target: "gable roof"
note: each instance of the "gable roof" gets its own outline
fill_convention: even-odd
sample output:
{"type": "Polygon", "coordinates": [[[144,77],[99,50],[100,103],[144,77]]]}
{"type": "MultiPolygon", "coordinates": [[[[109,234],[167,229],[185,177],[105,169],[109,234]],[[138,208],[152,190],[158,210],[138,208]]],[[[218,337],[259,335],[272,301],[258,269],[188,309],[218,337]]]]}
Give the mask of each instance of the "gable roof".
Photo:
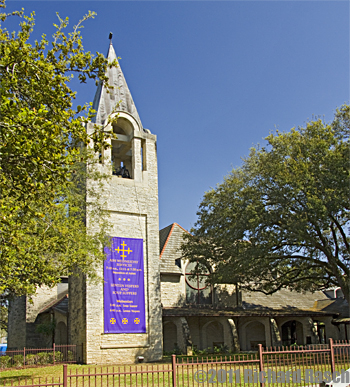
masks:
{"type": "Polygon", "coordinates": [[[58,298],[50,303],[40,310],[38,314],[44,313],[49,311],[52,310],[50,309],[59,311],[60,313],[67,314],[68,312],[68,294],[64,293],[66,294],[61,294],[58,298]]]}
{"type": "Polygon", "coordinates": [[[159,231],[160,247],[160,272],[164,274],[166,273],[171,274],[182,274],[180,267],[176,264],[176,260],[182,258],[181,246],[183,242],[183,236],[184,232],[188,233],[188,231],[176,223],[172,223],[172,224],[166,227],[159,231]]]}
{"type": "Polygon", "coordinates": [[[165,246],[168,240],[169,235],[175,224],[176,223],[174,223],[164,228],[159,231],[159,236],[160,254],[160,258],[162,255],[162,253],[165,246]]]}
{"type": "Polygon", "coordinates": [[[165,250],[172,233],[176,225],[178,227],[185,232],[189,234],[191,234],[189,232],[180,225],[177,223],[175,222],[164,228],[159,231],[160,249],[160,258],[161,258],[164,251],[165,250]]]}

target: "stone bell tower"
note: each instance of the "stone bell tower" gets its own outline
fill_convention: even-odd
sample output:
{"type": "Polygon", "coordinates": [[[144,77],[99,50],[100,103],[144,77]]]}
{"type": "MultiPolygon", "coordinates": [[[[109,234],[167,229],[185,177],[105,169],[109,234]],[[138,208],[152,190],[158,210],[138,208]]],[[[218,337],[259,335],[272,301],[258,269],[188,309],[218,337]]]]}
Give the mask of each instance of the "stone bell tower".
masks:
{"type": "MultiPolygon", "coordinates": [[[[106,183],[107,207],[110,215],[112,246],[105,249],[106,259],[104,266],[99,268],[101,275],[104,275],[104,283],[92,284],[82,276],[70,278],[69,313],[69,335],[70,343],[80,345],[83,349],[78,355],[84,363],[109,364],[136,362],[141,355],[145,361],[159,360],[162,355],[162,321],[160,295],[159,254],[158,181],[156,143],[156,136],[143,127],[120,66],[108,70],[109,84],[115,88],[109,93],[102,85],[98,86],[93,105],[96,112],[95,122],[87,125],[87,132],[93,131],[94,124],[106,125],[108,118],[118,114],[117,122],[108,125],[106,129],[114,132],[117,138],[111,140],[111,147],[104,151],[102,168],[111,174],[110,180],[106,183]]],[[[108,62],[116,61],[117,57],[111,42],[108,52],[108,62]]],[[[93,224],[87,226],[93,228],[93,224]]]]}

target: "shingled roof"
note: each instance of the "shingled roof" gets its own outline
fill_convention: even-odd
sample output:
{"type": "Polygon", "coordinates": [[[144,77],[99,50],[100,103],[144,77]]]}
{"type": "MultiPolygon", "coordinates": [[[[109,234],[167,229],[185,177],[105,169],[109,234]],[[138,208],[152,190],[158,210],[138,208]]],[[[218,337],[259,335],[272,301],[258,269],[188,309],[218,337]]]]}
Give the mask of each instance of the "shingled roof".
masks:
{"type": "MultiPolygon", "coordinates": [[[[242,305],[244,309],[285,309],[321,311],[323,309],[315,308],[315,304],[321,300],[326,302],[328,298],[321,290],[313,293],[309,292],[300,293],[286,289],[281,289],[278,291],[270,295],[266,295],[260,292],[249,292],[242,289],[242,305]]],[[[333,309],[330,313],[334,312],[333,309]]]]}
{"type": "Polygon", "coordinates": [[[182,227],[178,223],[174,223],[159,231],[160,245],[160,274],[174,274],[181,275],[182,273],[180,266],[175,263],[182,258],[181,246],[183,242],[183,234],[188,232],[182,227]]]}
{"type": "Polygon", "coordinates": [[[63,314],[67,314],[68,312],[68,294],[64,293],[57,298],[59,299],[54,300],[54,301],[47,305],[39,311],[39,314],[48,312],[51,310],[55,310],[63,314]]]}
{"type": "Polygon", "coordinates": [[[192,308],[186,307],[175,307],[171,308],[163,307],[162,311],[163,315],[167,317],[182,316],[189,317],[193,316],[208,317],[249,317],[247,316],[255,317],[275,317],[280,316],[307,317],[305,316],[313,317],[332,316],[335,314],[324,312],[318,311],[291,309],[257,309],[253,310],[237,309],[211,308],[205,307],[207,308],[193,307],[192,308]]]}
{"type": "Polygon", "coordinates": [[[350,314],[349,305],[346,299],[344,298],[337,298],[333,299],[326,299],[318,300],[315,302],[314,309],[326,312],[332,313],[339,313],[341,318],[345,319],[349,317],[350,317],[350,314]]]}

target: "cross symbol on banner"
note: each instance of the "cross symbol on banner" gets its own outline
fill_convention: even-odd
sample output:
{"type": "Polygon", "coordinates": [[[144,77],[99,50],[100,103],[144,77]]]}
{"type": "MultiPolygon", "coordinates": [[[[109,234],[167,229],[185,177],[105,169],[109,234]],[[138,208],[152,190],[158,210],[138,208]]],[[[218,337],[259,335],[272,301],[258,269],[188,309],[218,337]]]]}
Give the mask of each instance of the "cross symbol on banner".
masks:
{"type": "Polygon", "coordinates": [[[122,241],[124,242],[120,245],[124,248],[121,249],[119,246],[117,249],[114,250],[118,252],[123,259],[127,257],[125,254],[126,253],[130,254],[133,251],[128,247],[127,251],[125,248],[127,245],[126,246],[125,241],[122,241]]]}

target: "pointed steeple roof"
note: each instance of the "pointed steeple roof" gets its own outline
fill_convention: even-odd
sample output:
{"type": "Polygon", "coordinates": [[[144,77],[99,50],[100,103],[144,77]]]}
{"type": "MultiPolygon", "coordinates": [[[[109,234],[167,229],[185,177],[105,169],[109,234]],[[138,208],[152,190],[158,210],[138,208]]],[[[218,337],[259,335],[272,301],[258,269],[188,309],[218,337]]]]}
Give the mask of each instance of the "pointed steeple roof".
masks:
{"type": "MultiPolygon", "coordinates": [[[[108,68],[106,74],[109,79],[109,84],[115,88],[108,93],[107,92],[106,88],[102,86],[102,83],[99,84],[93,102],[93,109],[97,112],[93,123],[99,124],[103,124],[104,122],[111,113],[118,103],[117,111],[122,111],[131,114],[139,124],[141,129],[143,128],[141,121],[124,76],[118,61],[118,67],[108,68]]],[[[109,46],[107,57],[109,63],[110,63],[117,59],[115,51],[111,42],[109,46]]]]}

